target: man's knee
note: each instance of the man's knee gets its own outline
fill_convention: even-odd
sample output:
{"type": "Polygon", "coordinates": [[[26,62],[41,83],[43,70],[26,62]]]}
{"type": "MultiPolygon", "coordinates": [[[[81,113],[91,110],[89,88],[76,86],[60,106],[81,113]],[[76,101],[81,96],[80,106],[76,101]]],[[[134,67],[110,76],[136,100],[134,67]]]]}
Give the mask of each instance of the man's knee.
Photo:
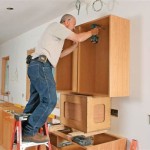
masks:
{"type": "Polygon", "coordinates": [[[53,99],[49,104],[49,107],[55,108],[55,107],[57,103],[57,99],[53,99]]]}

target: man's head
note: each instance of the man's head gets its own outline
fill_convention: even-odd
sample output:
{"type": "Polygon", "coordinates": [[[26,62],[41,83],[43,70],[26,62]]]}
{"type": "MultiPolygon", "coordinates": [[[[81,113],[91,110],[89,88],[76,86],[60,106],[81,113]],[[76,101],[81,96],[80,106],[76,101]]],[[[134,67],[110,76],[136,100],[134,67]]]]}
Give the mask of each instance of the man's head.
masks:
{"type": "Polygon", "coordinates": [[[74,29],[76,24],[76,20],[75,17],[69,14],[66,14],[61,18],[60,23],[64,24],[68,29],[73,30],[74,29]]]}

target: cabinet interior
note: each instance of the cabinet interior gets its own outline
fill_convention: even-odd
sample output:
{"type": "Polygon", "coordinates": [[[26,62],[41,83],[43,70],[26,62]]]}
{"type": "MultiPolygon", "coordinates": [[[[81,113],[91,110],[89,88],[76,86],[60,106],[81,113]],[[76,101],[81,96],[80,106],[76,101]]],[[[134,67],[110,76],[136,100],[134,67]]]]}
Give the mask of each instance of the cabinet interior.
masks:
{"type": "MultiPolygon", "coordinates": [[[[96,24],[101,26],[105,29],[100,29],[99,36],[98,34],[99,39],[98,43],[95,44],[91,42],[90,38],[83,42],[79,42],[79,48],[72,53],[60,59],[57,66],[56,75],[56,87],[58,91],[69,91],[76,92],[84,94],[101,94],[108,95],[109,85],[109,17],[103,19],[81,25],[76,28],[76,32],[84,32],[90,30],[92,24],[96,24]]],[[[66,39],[63,50],[64,49],[68,47],[72,44],[72,42],[66,39]]]]}
{"type": "MultiPolygon", "coordinates": [[[[108,95],[109,83],[109,19],[108,17],[103,19],[95,21],[93,23],[104,27],[104,29],[100,29],[100,31],[98,35],[99,39],[98,43],[92,43],[90,39],[89,39],[84,42],[80,43],[79,51],[78,66],[78,92],[82,93],[95,94],[104,94],[108,95]]],[[[91,24],[88,23],[80,26],[79,32],[80,31],[81,32],[88,31],[90,28],[92,24],[92,22],[89,23],[91,24]]]]}

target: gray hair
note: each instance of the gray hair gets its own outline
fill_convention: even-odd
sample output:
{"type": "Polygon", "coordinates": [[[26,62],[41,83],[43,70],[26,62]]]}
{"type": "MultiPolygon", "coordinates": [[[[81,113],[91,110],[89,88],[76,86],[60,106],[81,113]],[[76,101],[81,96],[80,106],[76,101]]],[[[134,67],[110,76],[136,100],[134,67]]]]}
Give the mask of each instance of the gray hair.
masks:
{"type": "Polygon", "coordinates": [[[71,20],[69,19],[76,18],[72,15],[70,14],[66,14],[64,15],[63,15],[60,21],[60,23],[63,23],[67,20],[71,20]]]}

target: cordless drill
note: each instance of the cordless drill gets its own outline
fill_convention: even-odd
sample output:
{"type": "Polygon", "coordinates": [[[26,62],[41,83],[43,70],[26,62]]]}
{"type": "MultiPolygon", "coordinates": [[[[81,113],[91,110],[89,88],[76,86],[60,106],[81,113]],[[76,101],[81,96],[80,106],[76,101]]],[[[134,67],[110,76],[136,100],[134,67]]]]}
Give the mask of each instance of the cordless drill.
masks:
{"type": "MultiPolygon", "coordinates": [[[[96,35],[92,35],[91,38],[91,42],[94,43],[98,43],[99,39],[100,38],[96,35]]],[[[95,28],[100,26],[96,24],[92,24],[91,27],[92,29],[95,28]]]]}
{"type": "MultiPolygon", "coordinates": [[[[94,43],[98,43],[99,39],[99,36],[95,35],[91,36],[91,42],[94,43]]],[[[91,27],[91,29],[98,27],[100,29],[105,30],[105,27],[101,25],[96,24],[92,24],[91,27]]]]}

